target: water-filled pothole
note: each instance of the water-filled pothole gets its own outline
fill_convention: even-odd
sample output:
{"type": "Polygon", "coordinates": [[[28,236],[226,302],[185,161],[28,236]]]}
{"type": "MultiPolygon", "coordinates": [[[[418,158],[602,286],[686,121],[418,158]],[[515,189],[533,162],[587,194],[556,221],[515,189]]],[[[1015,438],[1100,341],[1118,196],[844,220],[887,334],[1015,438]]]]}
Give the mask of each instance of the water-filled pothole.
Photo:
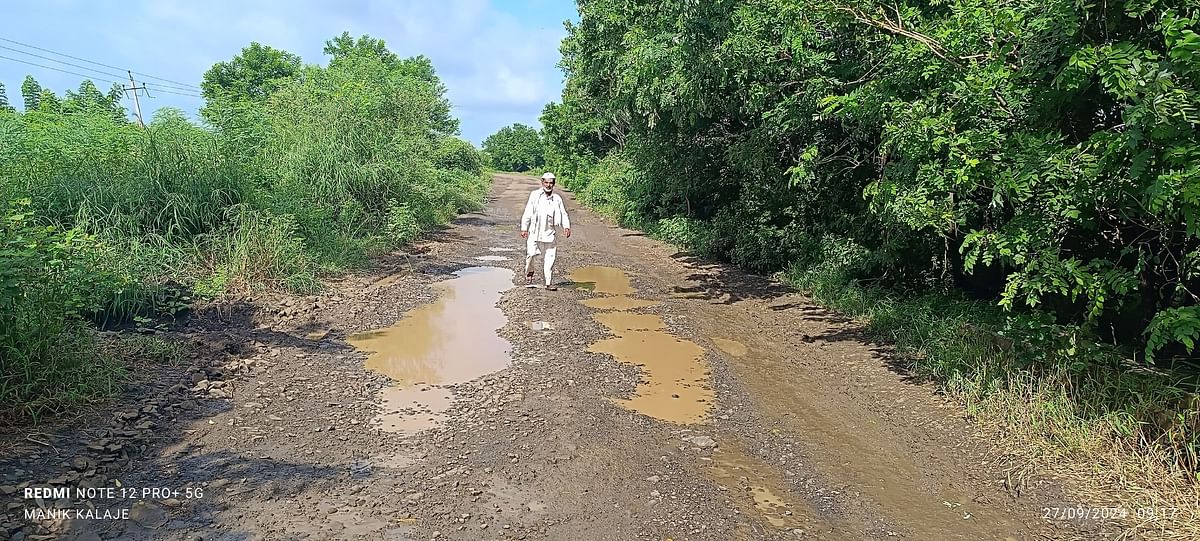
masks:
{"type": "Polygon", "coordinates": [[[660,305],[657,301],[635,299],[627,296],[636,292],[627,274],[620,269],[608,267],[582,267],[571,271],[571,278],[575,283],[590,284],[593,292],[609,296],[586,299],[579,302],[593,308],[607,311],[594,314],[595,319],[610,330],[615,337],[597,341],[587,351],[610,354],[619,361],[637,366],[642,370],[642,377],[632,398],[615,401],[622,406],[655,418],[682,424],[697,423],[705,420],[716,394],[709,384],[709,370],[704,358],[705,350],[697,344],[670,334],[659,315],[630,313],[629,310],[660,305]]]}
{"type": "Polygon", "coordinates": [[[514,274],[511,270],[494,267],[470,267],[454,272],[455,278],[433,285],[439,296],[436,302],[416,308],[391,327],[353,335],[347,341],[358,349],[369,353],[365,366],[396,381],[396,387],[382,390],[378,397],[384,406],[379,420],[384,428],[402,432],[418,431],[439,424],[451,400],[448,390],[433,388],[422,390],[416,384],[439,385],[466,382],[507,367],[510,362],[511,344],[496,333],[508,321],[497,305],[502,293],[511,288],[514,274]]]}
{"type": "Polygon", "coordinates": [[[513,259],[511,257],[496,255],[487,255],[483,256],[478,256],[473,259],[481,261],[499,262],[504,261],[510,261],[513,259]]]}

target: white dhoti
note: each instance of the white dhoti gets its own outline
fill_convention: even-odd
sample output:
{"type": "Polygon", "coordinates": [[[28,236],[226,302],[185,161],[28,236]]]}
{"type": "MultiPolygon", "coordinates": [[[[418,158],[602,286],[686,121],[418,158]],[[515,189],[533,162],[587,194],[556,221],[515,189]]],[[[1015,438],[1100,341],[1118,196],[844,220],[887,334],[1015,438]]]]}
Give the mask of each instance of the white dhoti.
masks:
{"type": "Polygon", "coordinates": [[[560,226],[569,232],[570,224],[562,199],[558,194],[549,194],[540,189],[531,192],[521,222],[522,231],[527,234],[527,254],[525,266],[526,276],[531,276],[534,258],[539,255],[543,256],[544,283],[548,288],[552,283],[552,269],[556,258],[557,244],[556,228],[560,226]]]}
{"type": "Polygon", "coordinates": [[[552,269],[556,258],[557,246],[555,241],[541,242],[529,237],[527,244],[527,254],[525,266],[525,271],[527,276],[531,273],[533,261],[537,255],[542,255],[543,263],[543,269],[545,285],[551,285],[552,273],[552,269]]]}

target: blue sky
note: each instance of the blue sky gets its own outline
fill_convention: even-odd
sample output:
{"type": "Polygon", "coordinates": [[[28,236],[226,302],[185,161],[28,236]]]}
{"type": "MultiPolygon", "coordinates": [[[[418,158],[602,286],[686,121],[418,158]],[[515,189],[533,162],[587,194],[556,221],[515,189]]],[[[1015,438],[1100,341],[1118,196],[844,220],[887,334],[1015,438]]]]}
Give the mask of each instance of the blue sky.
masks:
{"type": "MultiPolygon", "coordinates": [[[[477,144],[501,127],[516,122],[535,125],[544,103],[558,100],[562,85],[557,45],[564,35],[563,20],[578,21],[573,0],[394,0],[304,1],[150,0],[115,2],[71,0],[40,0],[36,2],[6,2],[0,37],[181,83],[199,85],[204,72],[215,63],[230,59],[253,40],[300,55],[306,63],[326,64],[322,49],[325,41],[345,31],[384,39],[391,50],[402,56],[427,55],[446,84],[465,138],[477,144]]],[[[83,78],[0,58],[0,82],[4,82],[10,102],[20,105],[20,83],[28,73],[61,96],[67,89],[75,89],[83,78]]],[[[107,91],[113,78],[12,51],[17,49],[105,71],[115,71],[1,41],[0,55],[94,76],[101,90],[107,91]]],[[[178,84],[155,91],[158,80],[147,79],[153,99],[143,99],[143,111],[148,117],[157,107],[177,107],[194,116],[203,99],[166,93],[178,84]]],[[[126,100],[127,109],[133,110],[132,100],[126,100]]]]}

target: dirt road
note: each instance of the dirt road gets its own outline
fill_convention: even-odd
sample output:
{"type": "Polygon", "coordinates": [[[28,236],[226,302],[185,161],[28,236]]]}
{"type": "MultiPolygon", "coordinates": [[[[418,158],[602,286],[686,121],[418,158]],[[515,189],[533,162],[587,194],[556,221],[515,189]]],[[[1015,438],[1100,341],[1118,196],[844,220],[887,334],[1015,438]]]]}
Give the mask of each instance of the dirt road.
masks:
{"type": "Polygon", "coordinates": [[[1103,525],[1046,521],[1043,508],[1078,505],[1051,484],[1011,473],[1014,467],[927,386],[908,381],[885,347],[865,340],[856,326],[768,280],[691,258],[636,232],[613,227],[567,198],[575,235],[561,242],[558,269],[567,283],[558,292],[524,288],[519,273],[524,248],[516,226],[533,178],[498,175],[485,213],[464,216],[410,254],[389,256],[376,271],[344,277],[319,296],[258,298],[203,312],[167,336],[187,341],[191,354],[178,366],[158,367],[115,409],[4,449],[0,485],[10,502],[3,531],[18,539],[315,539],[729,540],[734,539],[1060,539],[1101,537],[1103,525]],[[180,492],[125,494],[123,498],[16,499],[26,486],[116,487],[161,487],[180,492]],[[128,511],[129,519],[24,519],[25,509],[86,509],[128,511]]]}

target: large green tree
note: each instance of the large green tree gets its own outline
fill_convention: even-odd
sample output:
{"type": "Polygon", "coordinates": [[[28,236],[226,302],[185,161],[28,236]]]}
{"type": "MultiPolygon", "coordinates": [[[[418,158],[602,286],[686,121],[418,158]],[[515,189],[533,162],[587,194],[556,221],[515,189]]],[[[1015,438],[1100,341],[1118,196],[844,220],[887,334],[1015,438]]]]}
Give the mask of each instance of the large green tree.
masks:
{"type": "Polygon", "coordinates": [[[302,64],[300,56],[256,42],[252,42],[230,61],[217,63],[204,74],[201,85],[203,96],[209,100],[222,96],[238,99],[263,100],[289,80],[295,78],[300,72],[302,64]]]}
{"type": "Polygon", "coordinates": [[[498,169],[508,171],[525,171],[541,167],[544,162],[544,153],[542,140],[540,135],[536,129],[522,124],[517,123],[503,128],[485,139],[483,149],[488,156],[492,166],[498,169]]]}
{"type": "Polygon", "coordinates": [[[0,82],[0,110],[6,111],[10,111],[10,112],[15,110],[10,104],[5,88],[2,82],[0,82]]]}

